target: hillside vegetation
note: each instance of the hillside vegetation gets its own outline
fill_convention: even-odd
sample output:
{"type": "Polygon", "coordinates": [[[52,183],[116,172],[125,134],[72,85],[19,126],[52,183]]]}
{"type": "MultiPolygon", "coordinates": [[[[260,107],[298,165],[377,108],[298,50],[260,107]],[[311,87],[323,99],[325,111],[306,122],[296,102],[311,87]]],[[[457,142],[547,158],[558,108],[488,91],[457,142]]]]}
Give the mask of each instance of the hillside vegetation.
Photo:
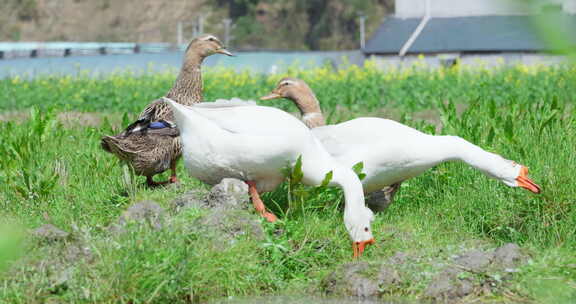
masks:
{"type": "Polygon", "coordinates": [[[4,0],[1,5],[0,14],[0,40],[17,41],[87,41],[176,42],[177,22],[182,20],[185,39],[191,39],[200,16],[204,18],[204,32],[214,33],[222,37],[224,33],[223,19],[231,18],[234,24],[232,45],[237,48],[308,49],[351,49],[358,48],[359,31],[358,14],[367,14],[367,29],[369,33],[378,26],[384,15],[392,11],[392,0],[312,0],[281,1],[277,0],[217,0],[213,1],[195,0],[128,0],[122,1],[100,0],[4,0]]]}

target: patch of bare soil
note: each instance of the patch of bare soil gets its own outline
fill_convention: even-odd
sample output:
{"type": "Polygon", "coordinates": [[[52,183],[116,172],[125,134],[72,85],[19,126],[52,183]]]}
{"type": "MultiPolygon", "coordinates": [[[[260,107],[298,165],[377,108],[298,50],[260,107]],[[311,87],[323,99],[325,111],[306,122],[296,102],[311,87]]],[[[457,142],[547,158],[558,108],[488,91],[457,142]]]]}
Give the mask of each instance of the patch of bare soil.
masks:
{"type": "Polygon", "coordinates": [[[0,113],[0,122],[20,122],[28,119],[29,117],[29,112],[27,111],[7,111],[9,112],[4,112],[0,113]]]}
{"type": "MultiPolygon", "coordinates": [[[[120,114],[106,114],[94,112],[87,112],[67,111],[57,114],[57,120],[66,128],[71,128],[81,126],[97,127],[101,125],[106,117],[113,126],[117,127],[121,126],[120,114]]],[[[29,111],[25,110],[23,111],[9,111],[0,113],[0,122],[23,122],[30,118],[29,111]]]]}
{"type": "Polygon", "coordinates": [[[73,111],[69,112],[63,112],[58,114],[57,117],[58,121],[62,123],[64,126],[68,128],[80,125],[81,126],[89,126],[94,127],[99,126],[102,122],[104,115],[98,113],[86,112],[78,112],[73,111]]]}
{"type": "MultiPolygon", "coordinates": [[[[432,258],[426,258],[425,264],[439,265],[423,293],[415,295],[420,299],[434,303],[461,303],[465,299],[473,302],[485,295],[489,295],[503,287],[512,279],[518,267],[526,263],[528,257],[517,244],[510,243],[493,250],[484,250],[474,249],[463,252],[456,256],[449,257],[445,263],[446,257],[442,255],[432,258]]],[[[423,261],[422,257],[398,251],[395,255],[383,261],[361,262],[357,261],[340,265],[320,283],[320,290],[326,295],[333,296],[359,298],[379,298],[402,289],[409,290],[415,285],[415,278],[424,278],[417,273],[430,271],[411,266],[423,261]]]]}
{"type": "Polygon", "coordinates": [[[200,229],[205,234],[213,234],[217,235],[217,239],[225,240],[219,244],[224,247],[234,243],[237,238],[245,236],[258,240],[263,240],[265,236],[259,216],[255,215],[248,206],[251,205],[248,193],[248,185],[242,181],[231,178],[226,178],[216,185],[207,193],[197,189],[192,190],[184,194],[172,202],[173,207],[172,210],[177,213],[189,208],[199,208],[205,210],[207,214],[191,224],[191,229],[196,230],[200,229]]]}

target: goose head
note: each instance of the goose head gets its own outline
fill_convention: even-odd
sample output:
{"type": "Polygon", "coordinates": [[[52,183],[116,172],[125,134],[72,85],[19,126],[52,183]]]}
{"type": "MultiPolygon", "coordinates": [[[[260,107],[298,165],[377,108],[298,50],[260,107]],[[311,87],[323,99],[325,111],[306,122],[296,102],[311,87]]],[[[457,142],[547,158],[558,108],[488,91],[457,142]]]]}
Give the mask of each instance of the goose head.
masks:
{"type": "Polygon", "coordinates": [[[260,98],[260,100],[269,100],[283,98],[290,100],[298,107],[302,116],[302,119],[308,127],[312,128],[325,125],[325,121],[318,101],[315,95],[308,85],[303,81],[297,78],[285,77],[279,81],[275,89],[269,94],[260,98]]]}
{"type": "Polygon", "coordinates": [[[213,35],[209,34],[204,34],[192,40],[188,46],[185,53],[185,57],[188,58],[194,56],[198,56],[203,59],[214,54],[223,54],[229,56],[233,56],[233,54],[227,50],[220,40],[213,35]]]}
{"type": "Polygon", "coordinates": [[[444,136],[436,138],[441,139],[441,152],[447,155],[447,159],[458,160],[462,161],[481,171],[487,176],[498,180],[510,187],[520,187],[537,194],[541,192],[541,188],[528,177],[528,168],[511,160],[506,159],[499,155],[494,153],[488,152],[480,148],[457,136],[444,136]]]}
{"type": "Polygon", "coordinates": [[[471,145],[461,138],[454,137],[456,145],[451,149],[457,149],[465,152],[458,158],[478,169],[488,176],[498,180],[510,187],[520,187],[537,194],[541,193],[541,188],[528,177],[528,168],[511,160],[506,159],[499,155],[485,151],[475,146],[471,145]],[[462,142],[466,145],[461,146],[462,142]]]}
{"type": "Polygon", "coordinates": [[[492,175],[496,174],[495,178],[499,179],[505,184],[511,187],[520,187],[530,191],[537,194],[541,193],[541,187],[532,181],[528,176],[528,168],[513,161],[505,160],[505,164],[497,171],[492,173],[492,175]]]}
{"type": "Polygon", "coordinates": [[[285,77],[280,80],[277,84],[276,88],[268,95],[264,96],[259,99],[264,100],[269,100],[273,99],[284,98],[289,99],[293,101],[299,97],[303,95],[313,95],[313,92],[305,82],[299,79],[290,77],[285,77]]]}
{"type": "Polygon", "coordinates": [[[363,206],[357,210],[345,210],[344,215],[344,222],[347,230],[352,241],[353,253],[354,258],[361,256],[367,246],[375,243],[370,224],[374,217],[372,211],[363,206]]]}

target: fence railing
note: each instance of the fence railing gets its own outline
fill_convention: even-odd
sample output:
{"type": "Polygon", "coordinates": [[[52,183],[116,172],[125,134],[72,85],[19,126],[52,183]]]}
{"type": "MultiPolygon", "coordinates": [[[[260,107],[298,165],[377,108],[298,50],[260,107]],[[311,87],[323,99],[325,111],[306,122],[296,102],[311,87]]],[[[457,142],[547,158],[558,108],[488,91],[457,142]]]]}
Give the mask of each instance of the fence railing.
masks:
{"type": "Polygon", "coordinates": [[[187,45],[180,45],[165,43],[147,43],[143,44],[135,43],[99,43],[93,42],[79,43],[57,42],[17,42],[13,43],[9,42],[0,42],[0,59],[48,57],[59,57],[93,55],[124,54],[151,53],[158,53],[185,49],[187,45]]]}

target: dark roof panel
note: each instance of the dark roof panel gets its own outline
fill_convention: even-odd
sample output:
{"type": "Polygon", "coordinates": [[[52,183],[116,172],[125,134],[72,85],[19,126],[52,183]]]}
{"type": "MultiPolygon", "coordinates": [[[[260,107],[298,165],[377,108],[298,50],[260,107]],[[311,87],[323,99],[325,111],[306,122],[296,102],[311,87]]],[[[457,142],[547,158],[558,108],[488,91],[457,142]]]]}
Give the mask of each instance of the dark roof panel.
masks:
{"type": "Polygon", "coordinates": [[[376,31],[370,40],[367,41],[364,51],[366,53],[398,53],[399,51],[406,41],[414,31],[420,22],[420,19],[413,18],[405,19],[393,18],[386,18],[376,31]]]}
{"type": "MultiPolygon", "coordinates": [[[[407,53],[470,52],[515,51],[542,51],[547,49],[545,44],[538,36],[530,16],[470,16],[472,17],[431,18],[407,53]]],[[[421,18],[413,18],[401,19],[393,17],[385,20],[380,26],[372,38],[368,41],[364,52],[369,54],[374,53],[398,53],[420,22],[421,18]]],[[[576,26],[576,16],[569,16],[569,21],[576,26]]]]}

